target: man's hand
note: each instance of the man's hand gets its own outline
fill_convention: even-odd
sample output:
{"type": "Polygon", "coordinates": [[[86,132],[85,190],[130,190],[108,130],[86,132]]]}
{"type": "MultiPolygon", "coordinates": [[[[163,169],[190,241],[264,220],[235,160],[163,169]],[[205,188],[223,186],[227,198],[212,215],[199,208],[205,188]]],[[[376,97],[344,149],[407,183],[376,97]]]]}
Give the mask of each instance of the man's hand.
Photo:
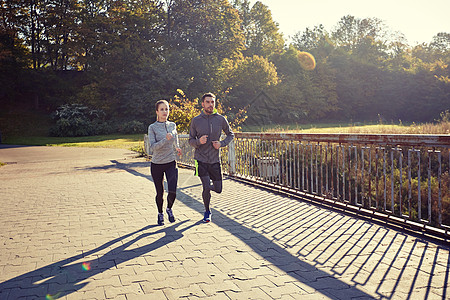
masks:
{"type": "Polygon", "coordinates": [[[180,148],[176,148],[176,149],[178,156],[181,156],[182,154],[182,149],[180,148]]]}
{"type": "Polygon", "coordinates": [[[200,145],[201,144],[205,144],[207,142],[207,138],[208,136],[207,135],[203,135],[203,136],[199,138],[200,145]]]}
{"type": "Polygon", "coordinates": [[[221,142],[219,141],[213,141],[212,144],[213,142],[213,146],[215,149],[219,149],[221,145],[221,142]]]}

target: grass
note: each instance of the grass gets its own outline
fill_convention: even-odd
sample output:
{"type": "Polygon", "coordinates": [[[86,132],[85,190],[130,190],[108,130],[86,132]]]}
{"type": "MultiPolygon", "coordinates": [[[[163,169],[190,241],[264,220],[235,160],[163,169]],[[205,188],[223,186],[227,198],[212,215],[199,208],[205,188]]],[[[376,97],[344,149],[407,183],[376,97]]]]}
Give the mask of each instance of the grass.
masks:
{"type": "Polygon", "coordinates": [[[430,123],[405,125],[401,124],[372,124],[364,125],[326,124],[298,125],[292,125],[268,127],[263,130],[263,132],[279,132],[302,133],[343,133],[366,134],[450,134],[450,122],[442,122],[438,123],[430,123]]]}
{"type": "Polygon", "coordinates": [[[140,153],[143,148],[143,134],[122,135],[124,134],[105,135],[82,137],[47,137],[52,121],[49,115],[43,112],[28,110],[23,111],[19,111],[7,113],[0,111],[0,128],[2,135],[2,141],[4,144],[19,145],[42,146],[82,147],[114,148],[125,149],[130,149],[140,153]]]}
{"type": "Polygon", "coordinates": [[[348,126],[347,124],[341,123],[319,123],[315,124],[289,124],[279,125],[275,124],[259,126],[245,125],[242,126],[242,132],[265,132],[286,131],[300,131],[312,129],[323,128],[332,128],[344,126],[348,126]]]}
{"type": "Polygon", "coordinates": [[[134,134],[132,135],[106,135],[82,137],[46,137],[32,136],[28,137],[24,136],[14,137],[9,137],[3,142],[6,144],[21,145],[44,146],[80,147],[94,147],[107,148],[130,149],[134,149],[143,146],[143,140],[144,134],[134,134]]]}

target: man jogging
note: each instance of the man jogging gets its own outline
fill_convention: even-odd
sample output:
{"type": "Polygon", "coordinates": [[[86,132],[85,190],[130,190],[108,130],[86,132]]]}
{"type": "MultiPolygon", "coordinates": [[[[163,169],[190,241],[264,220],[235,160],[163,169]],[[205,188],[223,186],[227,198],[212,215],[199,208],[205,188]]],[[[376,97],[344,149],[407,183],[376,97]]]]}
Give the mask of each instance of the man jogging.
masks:
{"type": "Polygon", "coordinates": [[[195,174],[200,177],[203,188],[202,196],[204,204],[205,210],[203,222],[211,222],[211,212],[210,208],[211,190],[217,193],[222,193],[222,174],[219,155],[221,147],[225,147],[233,140],[234,134],[231,129],[228,122],[225,117],[217,113],[215,108],[216,100],[215,94],[207,93],[202,96],[202,103],[203,110],[200,115],[196,116],[192,121],[190,126],[189,141],[190,145],[195,148],[194,156],[196,169],[195,174]],[[226,139],[219,141],[222,131],[226,134],[226,139]]]}

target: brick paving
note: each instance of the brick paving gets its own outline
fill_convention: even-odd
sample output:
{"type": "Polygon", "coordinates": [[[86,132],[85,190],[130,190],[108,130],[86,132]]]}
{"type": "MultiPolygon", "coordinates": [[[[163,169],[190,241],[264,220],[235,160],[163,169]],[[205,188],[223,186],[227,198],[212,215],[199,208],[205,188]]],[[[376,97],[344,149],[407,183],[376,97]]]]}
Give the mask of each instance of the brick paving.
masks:
{"type": "Polygon", "coordinates": [[[149,171],[149,163],[128,150],[46,147],[15,147],[0,145],[0,161],[8,163],[0,169],[0,299],[279,299],[449,299],[450,247],[397,230],[229,179],[224,180],[224,193],[212,196],[212,223],[202,224],[201,184],[190,169],[180,169],[178,197],[174,207],[176,223],[156,226],[155,191],[149,171]]]}

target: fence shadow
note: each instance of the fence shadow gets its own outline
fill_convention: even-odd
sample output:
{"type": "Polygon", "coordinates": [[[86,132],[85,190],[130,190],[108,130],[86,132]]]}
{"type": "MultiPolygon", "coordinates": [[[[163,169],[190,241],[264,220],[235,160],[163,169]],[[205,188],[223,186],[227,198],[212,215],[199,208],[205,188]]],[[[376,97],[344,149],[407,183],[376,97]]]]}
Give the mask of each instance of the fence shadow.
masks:
{"type": "MultiPolygon", "coordinates": [[[[356,298],[360,297],[369,299],[373,297],[354,286],[349,285],[337,278],[325,272],[318,269],[309,263],[300,260],[278,244],[252,229],[244,226],[237,220],[228,216],[220,210],[214,210],[214,224],[229,232],[251,247],[254,252],[263,258],[266,264],[283,271],[298,281],[311,287],[312,289],[319,290],[324,286],[329,287],[339,287],[344,295],[348,295],[349,298],[356,298]]],[[[200,194],[194,195],[184,192],[190,188],[194,188],[201,189],[201,184],[192,181],[198,181],[190,173],[186,181],[180,173],[177,201],[181,201],[186,206],[199,213],[199,220],[202,215],[204,210],[200,194]]],[[[116,161],[110,161],[114,164],[106,167],[109,168],[118,168],[126,171],[135,176],[147,178],[151,181],[151,176],[149,177],[134,169],[129,164],[116,161]]],[[[337,298],[336,295],[327,294],[328,297],[337,298]]],[[[234,203],[239,205],[240,201],[235,199],[234,203]]],[[[252,206],[247,209],[251,210],[252,206]]],[[[213,202],[215,196],[213,194],[213,202]]],[[[247,196],[252,198],[252,195],[247,196]]],[[[271,215],[269,213],[266,217],[271,215]]]]}
{"type": "Polygon", "coordinates": [[[371,291],[371,296],[363,295],[367,297],[390,299],[400,296],[405,299],[419,299],[438,298],[447,299],[448,295],[450,267],[450,245],[436,243],[425,238],[409,235],[404,232],[357,218],[307,202],[300,201],[281,195],[241,182],[237,182],[232,185],[239,193],[228,192],[224,189],[225,195],[216,198],[217,214],[227,214],[214,223],[240,237],[242,230],[248,236],[241,239],[251,245],[249,237],[254,236],[265,242],[252,246],[257,253],[291,275],[294,273],[299,280],[319,289],[324,289],[324,286],[342,286],[339,290],[348,294],[348,298],[356,297],[360,287],[371,291]],[[292,267],[284,262],[298,263],[310,271],[292,271],[292,267]],[[265,255],[264,249],[276,249],[282,259],[265,255]],[[317,275],[317,270],[311,271],[311,267],[327,271],[317,275]]]}
{"type": "MultiPolygon", "coordinates": [[[[450,246],[442,244],[436,244],[420,237],[407,241],[408,235],[401,231],[359,219],[310,203],[298,201],[283,201],[287,197],[244,183],[231,181],[236,192],[231,192],[226,187],[221,195],[213,195],[214,223],[235,236],[248,245],[270,265],[283,271],[292,277],[331,298],[376,298],[391,299],[401,293],[406,299],[410,299],[419,288],[425,299],[442,295],[442,299],[447,299],[450,273],[450,246]],[[360,289],[362,286],[372,291],[370,295],[360,289]],[[434,263],[423,264],[431,255],[434,263]],[[330,294],[327,288],[332,288],[334,294],[330,294]],[[404,290],[405,285],[409,285],[408,291],[404,290]],[[411,265],[410,260],[416,263],[411,265]]],[[[202,215],[204,209],[201,199],[201,185],[199,180],[184,180],[180,177],[178,200],[202,215]],[[193,188],[199,190],[193,195],[188,191],[193,188]]],[[[130,165],[111,160],[117,168],[125,170],[131,174],[151,180],[151,177],[134,170],[130,165]]]]}

